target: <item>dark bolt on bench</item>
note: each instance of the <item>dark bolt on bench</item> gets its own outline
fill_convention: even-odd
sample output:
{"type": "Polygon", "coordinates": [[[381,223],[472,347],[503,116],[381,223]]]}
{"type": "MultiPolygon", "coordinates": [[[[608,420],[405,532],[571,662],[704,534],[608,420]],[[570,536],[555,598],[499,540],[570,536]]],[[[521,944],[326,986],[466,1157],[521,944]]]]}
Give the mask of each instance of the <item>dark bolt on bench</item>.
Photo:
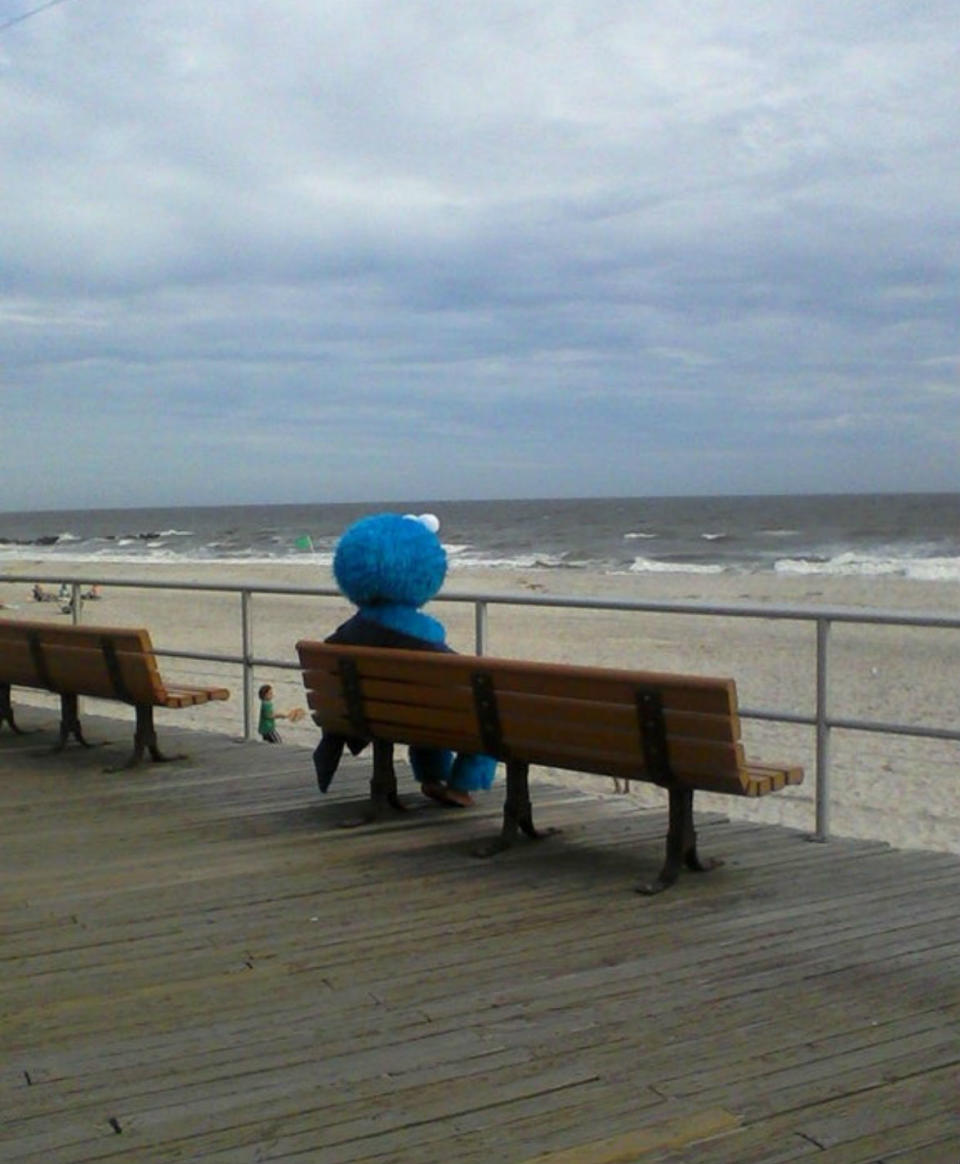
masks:
{"type": "Polygon", "coordinates": [[[756,798],[802,782],[802,768],[787,764],[745,761],[734,680],[668,674],[300,641],[297,649],[314,721],[327,731],[374,743],[370,820],[403,806],[398,798],[392,748],[397,742],[492,755],[506,764],[506,794],[501,835],[477,853],[485,856],[509,847],[521,832],[534,839],[543,835],[533,824],[528,778],[530,764],[655,783],[669,791],[669,822],[665,862],[656,882],[638,887],[641,892],[658,892],[675,882],[682,868],[704,872],[720,862],[701,859],[697,852],[692,801],[696,790],[756,798]]]}
{"type": "Polygon", "coordinates": [[[59,625],[35,621],[0,620],[0,730],[5,722],[16,733],[23,734],[14,719],[11,688],[17,686],[52,692],[60,696],[61,712],[57,750],[61,750],[72,736],[84,746],[90,746],[84,737],[78,711],[78,697],[87,696],[127,703],[135,708],[136,722],[133,753],[123,768],[138,765],[147,750],[154,761],[168,760],[159,750],[154,722],[154,708],[183,708],[230,697],[227,688],[166,684],[160,676],[149,635],[146,629],[59,625]]]}

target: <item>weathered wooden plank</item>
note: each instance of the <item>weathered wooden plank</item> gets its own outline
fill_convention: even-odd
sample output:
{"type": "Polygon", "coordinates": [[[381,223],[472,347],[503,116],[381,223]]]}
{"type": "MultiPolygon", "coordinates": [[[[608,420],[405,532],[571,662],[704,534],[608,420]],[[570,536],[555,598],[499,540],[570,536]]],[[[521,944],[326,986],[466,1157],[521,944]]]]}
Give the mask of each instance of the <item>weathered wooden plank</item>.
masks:
{"type": "MultiPolygon", "coordinates": [[[[951,1164],[956,1157],[940,1151],[950,1145],[950,1122],[956,1120],[957,1072],[951,1069],[926,1071],[922,1075],[826,1099],[767,1119],[745,1122],[742,1128],[710,1144],[700,1146],[696,1164],[766,1164],[772,1160],[810,1159],[835,1164],[874,1164],[901,1159],[900,1153],[920,1152],[916,1164],[951,1164]]],[[[671,1152],[654,1156],[650,1164],[690,1164],[683,1155],[671,1152]]]]}
{"type": "Polygon", "coordinates": [[[740,1125],[736,1115],[722,1109],[709,1109],[656,1122],[638,1131],[588,1140],[573,1147],[540,1153],[525,1160],[522,1164],[582,1164],[587,1159],[593,1164],[618,1164],[658,1150],[682,1147],[710,1137],[727,1133],[740,1125]]]}

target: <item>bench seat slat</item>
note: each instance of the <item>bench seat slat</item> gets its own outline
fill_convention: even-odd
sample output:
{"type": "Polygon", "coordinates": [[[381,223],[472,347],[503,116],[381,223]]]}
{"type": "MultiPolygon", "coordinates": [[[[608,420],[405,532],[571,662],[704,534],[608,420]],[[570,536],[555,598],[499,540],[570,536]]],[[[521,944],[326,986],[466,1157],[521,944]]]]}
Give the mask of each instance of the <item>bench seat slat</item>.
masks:
{"type": "Polygon", "coordinates": [[[165,686],[163,702],[159,705],[170,708],[177,708],[197,705],[210,701],[220,701],[229,699],[229,690],[224,688],[208,687],[196,687],[179,684],[175,686],[165,686]]]}
{"type": "Polygon", "coordinates": [[[750,772],[758,776],[771,776],[774,780],[782,779],[782,783],[779,787],[799,785],[803,783],[804,775],[802,767],[795,765],[767,763],[750,761],[747,767],[750,772]]]}

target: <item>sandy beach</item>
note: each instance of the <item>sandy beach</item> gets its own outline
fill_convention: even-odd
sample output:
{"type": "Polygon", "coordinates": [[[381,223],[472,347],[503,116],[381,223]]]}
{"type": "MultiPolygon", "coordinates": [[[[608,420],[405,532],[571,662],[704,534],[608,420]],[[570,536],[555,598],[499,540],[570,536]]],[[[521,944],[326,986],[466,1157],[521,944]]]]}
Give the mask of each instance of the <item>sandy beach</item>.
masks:
{"type": "MultiPolygon", "coordinates": [[[[812,715],[815,702],[815,632],[813,622],[554,608],[491,603],[488,609],[488,654],[734,677],[742,707],[812,715]]],[[[894,578],[665,573],[612,575],[570,570],[451,569],[443,594],[447,596],[483,594],[727,604],[738,606],[867,609],[955,616],[960,612],[960,583],[910,581],[894,578]]],[[[880,838],[896,845],[960,852],[960,743],[836,730],[830,739],[831,831],[839,835],[880,838]]],[[[954,728],[960,723],[960,631],[837,624],[830,636],[829,691],[831,713],[842,717],[954,728]]],[[[303,565],[216,564],[80,566],[73,576],[100,580],[102,599],[84,604],[84,623],[147,626],[158,649],[203,651],[236,657],[242,650],[239,594],[131,588],[116,583],[133,580],[330,588],[330,570],[303,565]]],[[[747,755],[757,759],[785,759],[803,764],[808,776],[803,787],[756,802],[701,795],[700,808],[812,830],[814,823],[814,740],[811,728],[746,720],[747,755]]],[[[256,595],[253,600],[255,657],[295,663],[294,643],[300,638],[322,638],[352,611],[340,597],[256,595]]],[[[223,682],[232,689],[231,701],[185,712],[157,714],[161,733],[164,720],[240,737],[243,705],[238,666],[164,658],[162,673],[191,682],[223,682]]],[[[69,620],[54,603],[34,603],[27,580],[0,583],[2,617],[69,620]]],[[[474,648],[474,609],[471,603],[437,601],[428,609],[446,625],[450,645],[466,654],[474,648]]],[[[272,682],[281,711],[304,705],[298,672],[258,665],[256,682],[272,682]]],[[[41,575],[56,589],[48,564],[25,561],[4,565],[2,574],[26,579],[41,575]]],[[[318,733],[307,718],[297,724],[279,724],[286,742],[310,746],[318,733]]],[[[571,773],[540,771],[534,778],[568,781],[613,794],[612,783],[571,773]]],[[[629,792],[639,806],[663,806],[663,792],[640,783],[629,792]]],[[[18,690],[14,701],[55,706],[52,699],[18,690]]],[[[304,796],[318,796],[311,771],[304,769],[304,796]]],[[[116,705],[103,704],[94,710],[116,715],[116,705]]],[[[402,777],[404,791],[413,792],[413,781],[402,777]]]]}

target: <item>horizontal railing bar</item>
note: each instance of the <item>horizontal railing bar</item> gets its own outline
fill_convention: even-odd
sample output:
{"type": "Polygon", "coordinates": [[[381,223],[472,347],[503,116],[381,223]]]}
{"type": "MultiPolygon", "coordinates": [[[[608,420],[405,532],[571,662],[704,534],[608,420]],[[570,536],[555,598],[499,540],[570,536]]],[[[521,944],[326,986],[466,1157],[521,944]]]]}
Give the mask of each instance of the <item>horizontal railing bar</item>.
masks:
{"type": "Polygon", "coordinates": [[[158,658],[168,658],[236,665],[243,665],[246,659],[241,655],[226,655],[162,648],[153,646],[153,654],[158,658]]]}
{"type": "MultiPolygon", "coordinates": [[[[292,596],[309,596],[336,597],[346,601],[337,587],[300,587],[262,582],[251,583],[222,581],[212,582],[172,578],[168,580],[69,575],[66,579],[68,585],[136,589],[152,589],[238,593],[274,594],[292,596]]],[[[0,583],[39,583],[58,586],[65,580],[65,575],[0,574],[0,583]]]]}
{"type": "Polygon", "coordinates": [[[656,613],[755,618],[768,620],[815,621],[822,619],[839,622],[917,626],[960,629],[960,616],[944,615],[938,612],[904,612],[841,607],[754,606],[743,604],[691,603],[571,597],[555,595],[449,593],[438,595],[433,602],[458,602],[551,607],[656,613]]]}
{"type": "Polygon", "coordinates": [[[746,708],[741,706],[737,709],[741,718],[795,724],[805,726],[815,726],[818,718],[813,714],[793,713],[762,709],[746,708]]]}
{"type": "Polygon", "coordinates": [[[188,651],[166,648],[160,648],[155,646],[152,653],[158,658],[165,658],[217,663],[224,664],[242,666],[245,662],[251,665],[268,667],[285,670],[300,670],[299,662],[255,656],[245,660],[242,655],[226,655],[188,651]]]}
{"type": "Polygon", "coordinates": [[[283,670],[300,671],[300,666],[299,662],[294,661],[274,659],[263,657],[255,657],[249,661],[254,665],[283,670]]]}
{"type": "Polygon", "coordinates": [[[892,723],[888,724],[878,721],[864,721],[841,718],[828,718],[829,727],[845,730],[952,741],[960,741],[960,730],[892,723]]]}
{"type": "MultiPolygon", "coordinates": [[[[838,718],[827,716],[824,722],[828,728],[923,738],[960,741],[960,730],[939,728],[934,726],[910,725],[891,722],[838,718]]],[[[817,726],[817,716],[771,710],[746,708],[738,708],[741,719],[747,719],[805,726],[817,726]]]]}
{"type": "MultiPolygon", "coordinates": [[[[577,597],[545,594],[453,592],[437,594],[432,603],[488,604],[688,615],[715,616],[810,622],[820,619],[850,623],[960,629],[960,616],[931,612],[909,612],[841,607],[754,606],[745,604],[691,603],[577,597]]],[[[336,598],[347,601],[336,587],[299,587],[265,583],[201,582],[186,580],[117,579],[85,576],[69,579],[73,585],[236,593],[268,594],[278,596],[336,598]]],[[[0,582],[9,583],[40,582],[59,583],[63,577],[0,574],[0,582]]]]}

